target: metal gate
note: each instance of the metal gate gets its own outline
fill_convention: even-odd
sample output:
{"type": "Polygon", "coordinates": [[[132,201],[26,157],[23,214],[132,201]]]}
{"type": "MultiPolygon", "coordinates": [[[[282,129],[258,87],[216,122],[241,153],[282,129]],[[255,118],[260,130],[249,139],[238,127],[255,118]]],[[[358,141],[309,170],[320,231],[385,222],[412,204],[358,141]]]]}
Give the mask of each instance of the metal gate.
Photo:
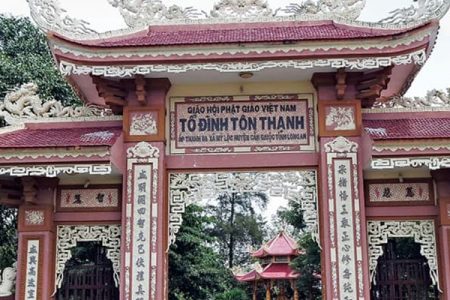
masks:
{"type": "Polygon", "coordinates": [[[375,284],[372,285],[371,296],[372,300],[417,300],[438,299],[438,292],[436,287],[432,285],[432,281],[429,272],[429,268],[426,259],[420,253],[420,246],[409,239],[391,239],[384,247],[384,255],[379,258],[377,268],[375,284]]]}
{"type": "Polygon", "coordinates": [[[119,300],[119,291],[114,282],[113,276],[114,272],[111,261],[105,255],[105,248],[100,245],[90,245],[81,246],[87,249],[85,254],[82,258],[75,256],[67,262],[64,273],[64,279],[61,287],[58,291],[56,297],[57,300],[119,300]]]}

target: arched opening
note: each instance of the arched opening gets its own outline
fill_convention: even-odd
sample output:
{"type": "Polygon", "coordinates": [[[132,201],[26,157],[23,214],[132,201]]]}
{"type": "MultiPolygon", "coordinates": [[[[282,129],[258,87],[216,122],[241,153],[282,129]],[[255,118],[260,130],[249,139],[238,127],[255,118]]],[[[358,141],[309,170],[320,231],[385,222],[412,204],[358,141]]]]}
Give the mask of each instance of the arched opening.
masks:
{"type": "Polygon", "coordinates": [[[76,247],[71,248],[72,257],[66,262],[63,277],[61,288],[57,289],[56,300],[112,300],[119,299],[119,289],[115,286],[114,277],[114,271],[112,262],[106,257],[107,248],[102,246],[101,242],[93,241],[89,242],[78,242],[76,247]]]}
{"type": "Polygon", "coordinates": [[[317,244],[318,223],[316,195],[316,174],[314,170],[278,170],[268,171],[258,170],[256,171],[220,171],[205,173],[171,173],[169,179],[169,211],[170,215],[169,232],[170,241],[168,254],[169,274],[168,283],[169,300],[193,299],[204,300],[250,300],[263,299],[280,300],[321,299],[320,250],[317,244]]]}
{"type": "Polygon", "coordinates": [[[383,254],[378,260],[375,279],[372,284],[371,297],[374,300],[417,300],[438,299],[438,289],[433,283],[430,274],[430,269],[426,258],[420,253],[421,245],[415,242],[413,238],[390,238],[387,244],[383,245],[383,254]]]}

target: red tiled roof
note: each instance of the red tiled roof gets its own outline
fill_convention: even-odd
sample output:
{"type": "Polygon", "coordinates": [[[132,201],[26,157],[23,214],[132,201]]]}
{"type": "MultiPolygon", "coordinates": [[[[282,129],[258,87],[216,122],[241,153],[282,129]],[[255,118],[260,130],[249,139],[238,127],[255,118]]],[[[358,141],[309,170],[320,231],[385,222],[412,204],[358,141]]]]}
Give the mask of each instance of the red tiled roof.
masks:
{"type": "Polygon", "coordinates": [[[284,42],[288,42],[314,40],[331,40],[354,39],[387,37],[411,31],[413,29],[391,30],[378,30],[340,25],[330,21],[331,22],[295,22],[273,23],[237,24],[205,25],[190,25],[178,26],[174,25],[158,26],[153,26],[148,30],[120,37],[116,37],[92,41],[76,41],[76,43],[88,46],[102,47],[157,46],[184,45],[216,44],[231,43],[284,42]]]}
{"type": "Polygon", "coordinates": [[[58,147],[94,146],[112,146],[116,140],[120,135],[123,130],[119,127],[107,127],[103,128],[75,128],[53,129],[25,129],[0,135],[0,148],[35,148],[58,147]]]}
{"type": "Polygon", "coordinates": [[[257,280],[262,279],[294,279],[299,278],[300,274],[292,270],[288,264],[282,264],[272,263],[267,266],[260,272],[253,270],[245,274],[239,275],[235,275],[236,279],[241,282],[248,282],[257,280]]]}
{"type": "Polygon", "coordinates": [[[421,119],[407,119],[385,120],[364,120],[364,127],[366,132],[375,140],[409,139],[423,139],[446,138],[450,138],[450,118],[426,118],[421,119]]]}
{"type": "Polygon", "coordinates": [[[295,240],[288,235],[283,230],[274,238],[264,245],[258,250],[251,254],[254,257],[277,256],[282,256],[297,255],[299,254],[295,240]]]}

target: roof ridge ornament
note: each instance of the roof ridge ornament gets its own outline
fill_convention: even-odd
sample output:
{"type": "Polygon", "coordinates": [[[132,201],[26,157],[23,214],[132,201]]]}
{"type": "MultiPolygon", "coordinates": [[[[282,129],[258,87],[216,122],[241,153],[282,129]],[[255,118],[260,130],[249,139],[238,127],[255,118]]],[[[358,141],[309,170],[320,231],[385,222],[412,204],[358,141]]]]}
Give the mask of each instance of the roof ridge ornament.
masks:
{"type": "Polygon", "coordinates": [[[413,0],[414,4],[410,6],[405,8],[401,8],[394,10],[390,12],[390,16],[381,20],[380,19],[380,23],[386,23],[403,25],[405,24],[419,22],[425,22],[435,18],[440,19],[446,14],[450,7],[450,0],[413,0]]]}
{"type": "Polygon", "coordinates": [[[229,18],[227,17],[236,18],[251,18],[264,16],[268,17],[276,15],[277,11],[274,12],[269,6],[268,1],[260,0],[220,0],[213,8],[210,13],[210,17],[215,18],[229,18]]]}
{"type": "Polygon", "coordinates": [[[34,120],[44,118],[67,118],[90,117],[97,117],[112,116],[112,110],[96,105],[70,106],[64,106],[60,101],[53,99],[44,102],[37,93],[39,87],[34,83],[27,83],[6,94],[3,102],[0,103],[0,118],[3,118],[8,125],[16,125],[21,123],[26,120],[34,120]]]}
{"type": "Polygon", "coordinates": [[[58,0],[27,0],[30,8],[30,14],[34,20],[43,31],[53,31],[78,36],[98,34],[96,31],[88,27],[89,23],[85,21],[69,17],[66,10],[62,9],[58,0]]]}
{"type": "Polygon", "coordinates": [[[165,20],[196,19],[200,17],[205,12],[200,12],[196,9],[192,7],[188,7],[184,8],[177,5],[173,5],[168,7],[159,0],[108,0],[108,3],[112,5],[113,7],[118,8],[127,25],[132,28],[149,26],[154,20],[165,20]]]}
{"type": "Polygon", "coordinates": [[[177,24],[211,24],[253,22],[300,21],[330,20],[347,25],[381,29],[398,29],[409,28],[423,24],[433,19],[441,19],[450,8],[450,0],[413,0],[417,3],[409,7],[397,9],[391,12],[389,16],[377,22],[365,22],[358,19],[368,0],[297,0],[293,3],[283,8],[272,9],[266,0],[218,0],[210,12],[201,11],[192,7],[183,7],[176,5],[167,6],[162,0],[106,0],[114,7],[118,8],[128,28],[102,33],[98,33],[89,27],[89,22],[69,17],[66,10],[62,9],[58,0],[27,0],[31,11],[31,15],[41,29],[47,32],[52,31],[73,39],[85,40],[90,39],[98,39],[128,34],[147,29],[150,25],[177,24]]]}
{"type": "Polygon", "coordinates": [[[336,0],[332,1],[328,0],[320,0],[315,3],[311,0],[307,0],[300,3],[292,3],[282,10],[288,15],[298,16],[309,15],[320,15],[329,17],[336,16],[350,20],[354,20],[358,19],[360,15],[366,4],[366,0],[336,0]]]}
{"type": "Polygon", "coordinates": [[[433,108],[443,108],[450,107],[450,87],[446,91],[433,89],[427,92],[427,94],[423,97],[408,97],[400,96],[394,97],[390,100],[382,103],[378,102],[374,104],[373,108],[377,109],[381,108],[392,109],[399,109],[397,108],[406,109],[410,109],[433,108]]]}

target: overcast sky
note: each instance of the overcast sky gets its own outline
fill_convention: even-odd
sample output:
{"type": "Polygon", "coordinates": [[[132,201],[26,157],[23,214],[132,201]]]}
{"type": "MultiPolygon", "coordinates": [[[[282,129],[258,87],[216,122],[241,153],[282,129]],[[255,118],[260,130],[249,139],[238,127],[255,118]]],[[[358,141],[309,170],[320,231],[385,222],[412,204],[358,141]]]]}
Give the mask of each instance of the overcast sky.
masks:
{"type": "MultiPolygon", "coordinates": [[[[407,94],[407,95],[424,96],[426,91],[434,88],[439,89],[444,89],[450,87],[450,13],[442,20],[440,34],[436,46],[429,60],[421,71],[407,94]]],[[[61,0],[62,7],[68,11],[71,16],[83,19],[89,22],[92,28],[100,32],[116,29],[125,28],[126,26],[122,19],[118,10],[109,5],[107,0],[61,0]]],[[[367,4],[362,14],[360,19],[370,21],[381,19],[390,11],[396,8],[409,6],[414,1],[410,0],[367,0],[367,4]]],[[[29,16],[29,10],[26,0],[0,0],[0,13],[8,14],[18,16],[29,16]]],[[[184,0],[182,1],[170,0],[163,1],[168,4],[178,4],[184,6],[192,6],[201,10],[210,11],[213,4],[219,1],[207,0],[184,0]]],[[[293,2],[298,3],[302,1],[290,0],[268,0],[272,8],[282,7],[293,2]]]]}

